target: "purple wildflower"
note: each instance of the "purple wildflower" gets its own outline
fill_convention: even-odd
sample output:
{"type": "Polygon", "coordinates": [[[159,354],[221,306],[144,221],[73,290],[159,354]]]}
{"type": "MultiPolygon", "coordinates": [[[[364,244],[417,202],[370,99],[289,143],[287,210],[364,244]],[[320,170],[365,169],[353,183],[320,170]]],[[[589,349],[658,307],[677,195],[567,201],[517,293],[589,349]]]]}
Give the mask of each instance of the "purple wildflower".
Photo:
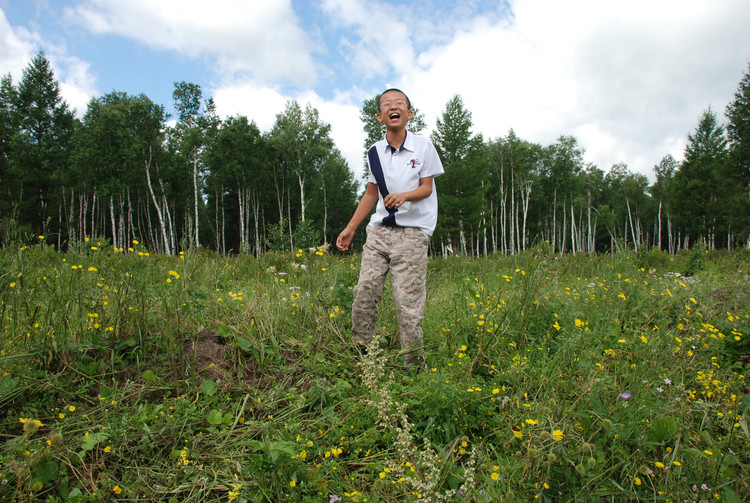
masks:
{"type": "Polygon", "coordinates": [[[619,394],[620,397],[627,400],[628,399],[629,399],[633,396],[629,393],[627,392],[623,392],[619,394]]]}

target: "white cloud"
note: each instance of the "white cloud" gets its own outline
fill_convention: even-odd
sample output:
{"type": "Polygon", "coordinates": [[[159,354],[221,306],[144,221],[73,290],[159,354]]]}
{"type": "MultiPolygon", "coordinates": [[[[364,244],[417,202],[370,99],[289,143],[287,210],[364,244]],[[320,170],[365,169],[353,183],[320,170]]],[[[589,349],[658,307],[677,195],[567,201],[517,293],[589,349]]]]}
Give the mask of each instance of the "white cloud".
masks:
{"type": "Polygon", "coordinates": [[[39,50],[45,51],[45,55],[51,66],[55,77],[60,86],[60,93],[71,109],[76,111],[79,116],[83,114],[90,99],[98,94],[95,85],[95,79],[90,73],[89,64],[76,57],[66,55],[64,47],[59,47],[47,42],[42,34],[35,32],[23,27],[11,27],[3,11],[0,9],[0,67],[11,74],[15,85],[19,83],[23,72],[39,50]]]}
{"type": "Polygon", "coordinates": [[[364,164],[363,144],[365,137],[362,123],[359,117],[361,103],[353,104],[351,98],[345,95],[335,96],[333,100],[325,100],[314,93],[306,93],[299,96],[297,100],[302,105],[309,103],[318,110],[320,119],[331,125],[331,137],[347,162],[351,171],[359,183],[364,164]]]}
{"type": "Polygon", "coordinates": [[[312,59],[313,47],[304,31],[300,27],[289,0],[268,2],[263,1],[241,2],[230,0],[215,0],[208,4],[200,0],[132,0],[125,2],[118,0],[86,0],[75,7],[66,9],[67,19],[99,34],[116,34],[139,41],[155,49],[172,51],[193,58],[203,58],[216,61],[216,73],[219,78],[229,80],[245,75],[268,82],[281,81],[303,86],[315,84],[316,74],[312,59]]]}
{"type": "Polygon", "coordinates": [[[700,113],[710,105],[720,115],[733,94],[750,57],[750,32],[745,25],[750,16],[750,3],[740,0],[717,2],[702,0],[687,2],[634,0],[625,4],[591,0],[564,2],[541,0],[519,0],[512,2],[513,22],[501,19],[490,21],[480,16],[457,32],[449,42],[431,47],[417,55],[417,67],[401,73],[397,81],[427,117],[431,128],[453,94],[460,94],[473,117],[476,132],[490,138],[505,135],[510,127],[522,138],[544,144],[552,143],[560,135],[575,135],[586,150],[585,160],[606,171],[615,163],[626,162],[632,171],[652,176],[652,168],[667,152],[680,160],[688,133],[696,127],[700,113]]]}
{"type": "Polygon", "coordinates": [[[338,51],[350,64],[353,70],[360,73],[364,79],[409,67],[414,63],[414,53],[409,20],[402,17],[405,9],[378,2],[359,0],[325,0],[321,7],[335,25],[353,30],[353,37],[340,40],[338,51]]]}
{"type": "Polygon", "coordinates": [[[353,174],[358,178],[361,173],[363,163],[362,146],[364,135],[359,117],[359,105],[351,105],[351,97],[347,95],[340,95],[331,100],[325,100],[316,93],[309,91],[292,96],[285,95],[275,89],[247,84],[219,87],[212,94],[217,107],[217,113],[222,117],[242,115],[255,122],[261,131],[266,132],[272,129],[276,119],[276,115],[283,112],[288,101],[297,101],[303,109],[308,103],[318,110],[320,119],[331,125],[331,137],[347,162],[353,174]]]}
{"type": "Polygon", "coordinates": [[[39,44],[39,37],[34,33],[22,27],[12,27],[9,23],[5,15],[4,11],[0,8],[0,67],[3,75],[10,73],[16,84],[21,77],[22,72],[34,54],[39,44]]]}
{"type": "Polygon", "coordinates": [[[97,97],[99,93],[96,87],[96,79],[90,72],[90,64],[75,57],[68,57],[62,55],[54,57],[52,64],[60,68],[59,74],[57,77],[60,84],[61,93],[71,109],[75,111],[77,116],[82,117],[86,110],[89,102],[92,98],[97,97]]]}
{"type": "Polygon", "coordinates": [[[267,87],[256,86],[252,84],[237,84],[217,88],[212,94],[215,102],[218,114],[223,117],[242,115],[255,122],[261,131],[267,131],[271,129],[276,119],[276,115],[284,110],[285,104],[290,98],[284,96],[277,90],[267,87]]]}
{"type": "MultiPolygon", "coordinates": [[[[385,0],[325,0],[319,5],[327,24],[297,18],[291,0],[247,2],[216,0],[207,7],[198,0],[82,0],[66,10],[66,21],[95,34],[113,34],[184,58],[194,58],[212,68],[213,95],[221,115],[244,114],[268,131],[289,99],[317,107],[321,118],[332,125],[332,136],[357,176],[361,170],[362,126],[359,120],[360,101],[391,85],[403,88],[426,117],[431,128],[453,94],[460,94],[474,119],[474,131],[490,138],[506,135],[510,127],[523,139],[547,145],[563,134],[576,136],[586,151],[585,160],[606,171],[613,163],[626,162],[631,170],[652,176],[651,169],[667,152],[680,160],[688,134],[695,129],[700,113],[709,106],[721,117],[750,61],[750,3],[745,0],[632,0],[626,3],[595,0],[513,0],[486,7],[489,2],[419,2],[395,7],[385,0]],[[343,67],[348,75],[335,75],[343,67]]],[[[67,101],[81,112],[89,98],[96,95],[95,69],[67,53],[64,45],[42,40],[52,35],[10,25],[0,10],[0,66],[17,77],[39,47],[47,51],[67,101]]]]}

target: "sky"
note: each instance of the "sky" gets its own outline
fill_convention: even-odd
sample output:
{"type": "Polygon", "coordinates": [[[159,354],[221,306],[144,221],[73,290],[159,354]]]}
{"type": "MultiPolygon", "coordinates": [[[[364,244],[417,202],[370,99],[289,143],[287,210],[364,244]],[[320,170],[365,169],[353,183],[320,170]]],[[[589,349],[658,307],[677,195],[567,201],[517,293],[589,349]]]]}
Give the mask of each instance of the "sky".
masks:
{"type": "Polygon", "coordinates": [[[24,69],[40,50],[50,61],[65,101],[82,118],[89,101],[111,91],[141,94],[173,111],[174,82],[186,81],[200,85],[205,98],[213,97],[220,117],[243,115],[267,132],[290,100],[317,108],[321,119],[331,125],[331,136],[356,175],[362,174],[364,134],[359,116],[363,101],[392,86],[404,90],[432,130],[452,96],[460,95],[473,120],[473,131],[488,140],[506,136],[511,128],[522,139],[548,146],[562,135],[573,135],[585,151],[584,160],[607,172],[614,163],[625,163],[631,171],[653,178],[653,168],[667,153],[681,161],[689,133],[694,132],[702,113],[710,107],[721,119],[750,63],[750,3],[746,0],[461,0],[432,0],[401,2],[382,0],[127,0],[0,0],[0,75],[10,74],[17,85],[24,69]]]}

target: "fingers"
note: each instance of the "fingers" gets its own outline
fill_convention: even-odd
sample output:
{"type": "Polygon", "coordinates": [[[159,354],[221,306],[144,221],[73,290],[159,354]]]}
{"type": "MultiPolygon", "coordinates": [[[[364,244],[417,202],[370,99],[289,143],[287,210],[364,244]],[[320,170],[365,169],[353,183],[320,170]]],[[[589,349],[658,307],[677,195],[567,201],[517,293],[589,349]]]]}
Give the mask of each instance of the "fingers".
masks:
{"type": "Polygon", "coordinates": [[[336,247],[341,251],[347,251],[351,242],[353,235],[344,231],[337,238],[336,243],[336,247]]]}
{"type": "Polygon", "coordinates": [[[405,200],[400,194],[394,194],[392,193],[384,198],[384,205],[389,208],[399,208],[404,204],[405,200]]]}

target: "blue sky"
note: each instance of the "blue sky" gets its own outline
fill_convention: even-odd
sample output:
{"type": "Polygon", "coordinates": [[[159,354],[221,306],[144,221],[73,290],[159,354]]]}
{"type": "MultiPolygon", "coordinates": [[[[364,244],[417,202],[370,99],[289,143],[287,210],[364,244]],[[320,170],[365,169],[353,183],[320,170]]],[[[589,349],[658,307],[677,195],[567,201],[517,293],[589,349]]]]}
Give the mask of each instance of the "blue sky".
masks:
{"type": "Polygon", "coordinates": [[[49,57],[67,103],[81,115],[90,99],[114,90],[145,95],[170,110],[174,81],[199,83],[207,97],[212,95],[222,116],[243,114],[267,131],[289,99],[314,106],[332,127],[332,137],[355,173],[361,172],[363,134],[358,116],[362,101],[389,86],[402,87],[426,117],[430,129],[452,95],[460,94],[474,121],[474,131],[489,139],[505,136],[511,127],[523,139],[549,145],[562,134],[575,136],[586,151],[585,160],[606,171],[615,163],[625,162],[631,170],[652,177],[652,169],[668,152],[680,160],[688,137],[703,111],[710,106],[721,118],[750,62],[750,2],[743,0],[643,0],[604,2],[600,0],[486,0],[397,2],[384,0],[253,0],[0,0],[0,74],[10,73],[17,83],[23,69],[40,49],[49,57]]]}

